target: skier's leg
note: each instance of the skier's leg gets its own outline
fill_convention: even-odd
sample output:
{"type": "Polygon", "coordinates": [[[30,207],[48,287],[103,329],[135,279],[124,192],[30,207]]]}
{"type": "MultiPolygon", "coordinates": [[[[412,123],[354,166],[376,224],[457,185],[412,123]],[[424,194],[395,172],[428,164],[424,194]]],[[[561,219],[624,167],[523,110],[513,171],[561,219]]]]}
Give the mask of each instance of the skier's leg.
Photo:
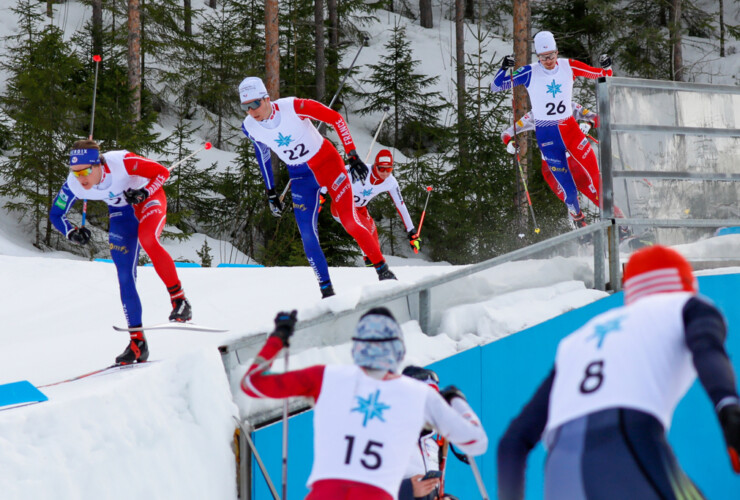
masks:
{"type": "Polygon", "coordinates": [[[565,145],[561,136],[558,126],[539,126],[535,128],[538,144],[543,156],[552,174],[564,195],[564,201],[570,213],[574,217],[578,217],[582,215],[577,195],[576,187],[571,174],[567,166],[566,151],[565,145]]]}
{"type": "Polygon", "coordinates": [[[545,180],[548,185],[551,189],[562,202],[564,202],[564,193],[562,189],[555,179],[546,162],[543,158],[542,163],[542,173],[545,180]]]}

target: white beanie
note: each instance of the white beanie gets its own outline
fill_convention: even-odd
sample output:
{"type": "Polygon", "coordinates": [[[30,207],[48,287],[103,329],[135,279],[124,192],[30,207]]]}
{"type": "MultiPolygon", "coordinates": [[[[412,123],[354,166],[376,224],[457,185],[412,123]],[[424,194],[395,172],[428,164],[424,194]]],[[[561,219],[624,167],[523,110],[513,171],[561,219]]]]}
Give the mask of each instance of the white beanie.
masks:
{"type": "Polygon", "coordinates": [[[540,54],[557,50],[557,46],[554,37],[552,33],[548,31],[540,31],[534,36],[535,52],[538,54],[540,54]]]}
{"type": "Polygon", "coordinates": [[[263,82],[259,77],[247,77],[240,83],[239,88],[240,102],[243,103],[270,96],[269,95],[263,82]]]}

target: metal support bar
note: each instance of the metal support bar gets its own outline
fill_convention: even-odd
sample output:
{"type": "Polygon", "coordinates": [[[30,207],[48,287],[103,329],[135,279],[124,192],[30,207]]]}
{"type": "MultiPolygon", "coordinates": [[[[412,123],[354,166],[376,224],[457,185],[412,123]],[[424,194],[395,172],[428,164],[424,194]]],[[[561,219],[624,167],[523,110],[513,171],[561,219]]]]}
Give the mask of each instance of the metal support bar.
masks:
{"type": "Polygon", "coordinates": [[[605,230],[602,229],[596,232],[593,239],[594,247],[594,289],[605,291],[605,267],[604,263],[605,259],[604,236],[605,230]]]}
{"type": "Polygon", "coordinates": [[[280,500],[278,493],[251,438],[251,426],[245,421],[244,423],[235,417],[235,420],[240,429],[240,453],[244,450],[250,450],[248,455],[249,460],[242,459],[240,466],[242,475],[239,487],[240,489],[240,497],[244,499],[251,500],[251,485],[253,481],[251,466],[251,455],[253,455],[259,467],[272,494],[274,500],[280,500]],[[243,465],[245,462],[249,462],[248,466],[243,465]],[[242,443],[246,445],[242,447],[242,443]]]}
{"type": "Polygon", "coordinates": [[[419,291],[419,322],[422,332],[427,333],[429,332],[429,329],[431,317],[431,303],[430,288],[419,291]]]}

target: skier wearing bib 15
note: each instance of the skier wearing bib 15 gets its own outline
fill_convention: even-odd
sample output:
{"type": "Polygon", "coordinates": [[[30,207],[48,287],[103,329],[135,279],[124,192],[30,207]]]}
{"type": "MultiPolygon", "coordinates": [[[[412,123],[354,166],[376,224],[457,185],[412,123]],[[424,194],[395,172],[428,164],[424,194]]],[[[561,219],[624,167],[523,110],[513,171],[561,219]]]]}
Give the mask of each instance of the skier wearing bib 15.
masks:
{"type": "MultiPolygon", "coordinates": [[[[561,341],[557,348],[554,367],[518,416],[511,422],[498,446],[498,466],[499,500],[518,500],[524,497],[524,473],[528,454],[541,438],[548,449],[544,478],[544,499],[549,500],[638,500],[675,500],[704,498],[679,465],[666,438],[676,407],[697,378],[709,396],[723,432],[732,467],[740,474],[740,408],[734,371],[724,346],[728,328],[723,315],[715,306],[697,294],[697,284],[690,265],[676,250],[658,245],[636,251],[627,262],[624,273],[624,291],[625,305],[600,314],[561,341]]],[[[722,464],[711,464],[721,475],[722,464]]]]}
{"type": "Polygon", "coordinates": [[[308,484],[310,491],[305,500],[343,499],[360,500],[391,500],[397,498],[403,475],[422,428],[428,423],[450,442],[457,444],[464,453],[478,456],[486,451],[488,440],[478,418],[459,389],[451,386],[438,392],[423,382],[398,374],[406,351],[401,328],[387,308],[372,308],[360,318],[353,337],[352,351],[353,365],[319,365],[279,374],[269,372],[271,364],[284,347],[288,347],[296,321],[296,313],[279,312],[275,319],[275,328],[242,379],[241,388],[248,396],[263,398],[282,398],[301,396],[314,399],[314,461],[308,484]]]}
{"type": "Polygon", "coordinates": [[[324,298],[334,294],[328,270],[328,265],[319,243],[317,227],[320,191],[322,186],[326,188],[343,226],[373,263],[380,280],[396,279],[384,259],[379,246],[370,229],[361,223],[355,211],[350,180],[365,179],[369,169],[359,158],[347,125],[340,114],[316,101],[291,97],[271,101],[263,82],[258,77],[247,77],[240,83],[239,90],[241,106],[247,115],[242,125],[243,132],[252,141],[267,191],[268,199],[273,216],[281,217],[283,208],[275,187],[270,154],[271,149],[288,167],[295,214],[307,258],[317,277],[324,298]],[[339,136],[350,163],[349,175],[337,150],[311,123],[311,119],[331,124],[339,136]]]}
{"type": "MultiPolygon", "coordinates": [[[[401,192],[398,182],[392,173],[393,169],[393,157],[390,151],[382,148],[378,153],[370,171],[370,175],[364,180],[359,179],[352,182],[352,187],[356,212],[365,227],[370,228],[375,240],[379,244],[377,228],[374,221],[370,215],[367,206],[372,199],[384,192],[388,192],[397,210],[403,221],[411,247],[418,252],[421,242],[404,201],[401,192]]],[[[331,212],[333,217],[339,221],[338,208],[332,203],[331,212]]],[[[371,261],[365,254],[364,261],[366,266],[373,266],[371,261]]]]}
{"type": "MultiPolygon", "coordinates": [[[[136,287],[136,273],[140,243],[151,260],[156,272],[167,287],[173,309],[169,317],[170,321],[185,322],[192,318],[191,308],[182,288],[173,259],[158,241],[166,221],[167,201],[162,187],[170,172],[163,165],[125,150],[100,153],[98,144],[92,140],[76,141],[70,154],[70,174],[52,204],[49,216],[53,226],[70,240],[83,245],[91,240],[91,232],[87,227],[75,227],[65,216],[77,199],[104,201],[108,206],[110,222],[109,229],[110,253],[116,267],[124,312],[129,328],[142,327],[142,306],[136,287]]],[[[123,353],[116,358],[116,363],[123,364],[147,361],[149,353],[143,330],[131,331],[129,345],[123,353]]]]}
{"type": "Polygon", "coordinates": [[[611,59],[608,55],[602,55],[599,62],[603,69],[598,69],[572,59],[559,58],[555,41],[551,32],[541,31],[533,39],[539,63],[524,66],[513,72],[512,78],[507,78],[507,69],[514,69],[515,63],[513,56],[505,56],[501,68],[495,76],[490,88],[494,92],[510,89],[514,86],[524,85],[527,89],[532,105],[532,114],[535,120],[535,132],[538,145],[555,179],[563,191],[564,199],[571,217],[577,225],[585,226],[585,219],[579,205],[576,186],[568,166],[566,152],[589,173],[598,173],[597,159],[588,141],[572,114],[572,100],[573,80],[578,76],[594,79],[603,76],[612,76],[611,59]]]}

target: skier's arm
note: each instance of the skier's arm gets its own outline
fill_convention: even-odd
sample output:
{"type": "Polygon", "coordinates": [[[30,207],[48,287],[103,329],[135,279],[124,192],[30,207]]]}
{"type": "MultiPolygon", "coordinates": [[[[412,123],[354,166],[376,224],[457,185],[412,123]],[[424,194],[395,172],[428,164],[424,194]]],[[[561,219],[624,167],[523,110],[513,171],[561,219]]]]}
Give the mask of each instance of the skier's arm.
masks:
{"type": "MultiPolygon", "coordinates": [[[[491,92],[497,92],[510,89],[512,88],[512,83],[511,78],[508,77],[506,69],[501,68],[495,76],[490,88],[491,92]]],[[[526,65],[514,71],[513,86],[523,85],[528,86],[530,82],[531,74],[531,65],[526,65]]]]}
{"type": "Polygon", "coordinates": [[[569,59],[569,62],[574,76],[579,76],[591,79],[595,79],[604,76],[613,76],[613,71],[611,68],[605,69],[593,67],[577,60],[569,59]]]}
{"type": "Polygon", "coordinates": [[[124,157],[123,163],[127,173],[131,176],[136,176],[149,179],[149,181],[144,187],[150,196],[160,189],[168,178],[170,174],[169,170],[159,163],[147,158],[142,157],[134,153],[128,152],[124,157]]]}
{"type": "Polygon", "coordinates": [[[270,374],[266,373],[271,366],[273,361],[282,349],[283,345],[278,337],[270,336],[267,341],[244,376],[241,382],[241,388],[249,396],[259,398],[284,398],[294,396],[303,396],[317,399],[320,392],[323,378],[324,366],[320,365],[279,374],[270,374]]]}
{"type": "Polygon", "coordinates": [[[322,104],[313,100],[296,98],[294,101],[294,107],[295,111],[300,117],[313,119],[324,122],[332,126],[340,138],[346,154],[348,154],[356,148],[346,123],[341,114],[322,104]]]}
{"type": "MultiPolygon", "coordinates": [[[[388,191],[396,208],[404,223],[407,232],[408,232],[414,229],[414,225],[410,215],[403,199],[397,180],[393,177],[393,183],[391,187],[388,191]]],[[[390,180],[391,176],[387,179],[390,180]]]]}
{"type": "Polygon", "coordinates": [[[432,389],[430,389],[425,406],[425,418],[438,432],[442,437],[455,444],[467,454],[476,456],[485,453],[488,445],[488,438],[477,416],[467,402],[462,397],[454,397],[449,405],[441,395],[432,389]]]}
{"type": "Polygon", "coordinates": [[[66,215],[74,204],[77,198],[75,196],[69,188],[66,180],[62,187],[52,203],[49,213],[49,217],[52,224],[56,229],[67,237],[70,231],[76,228],[74,225],[68,221],[66,215]]]}
{"type": "Polygon", "coordinates": [[[247,131],[243,124],[242,126],[242,130],[245,135],[252,143],[254,147],[255,153],[263,180],[268,191],[275,188],[274,178],[271,161],[271,154],[270,149],[267,145],[255,140],[247,131]]]}
{"type": "Polygon", "coordinates": [[[527,456],[537,443],[547,423],[550,391],[554,380],[555,373],[554,368],[541,384],[532,398],[517,417],[512,421],[499,443],[497,453],[498,473],[497,471],[499,500],[520,500],[524,498],[525,475],[527,456]]]}

